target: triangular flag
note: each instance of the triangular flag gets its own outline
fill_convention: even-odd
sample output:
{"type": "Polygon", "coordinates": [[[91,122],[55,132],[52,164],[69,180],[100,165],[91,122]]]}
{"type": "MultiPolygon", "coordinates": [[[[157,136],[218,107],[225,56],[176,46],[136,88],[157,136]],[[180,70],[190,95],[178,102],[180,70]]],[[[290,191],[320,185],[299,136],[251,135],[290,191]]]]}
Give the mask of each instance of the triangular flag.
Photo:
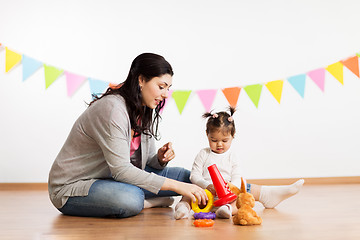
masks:
{"type": "Polygon", "coordinates": [[[43,63],[27,56],[25,55],[23,55],[22,60],[23,77],[23,81],[24,81],[34,73],[41,67],[43,66],[43,63]]]}
{"type": "Polygon", "coordinates": [[[302,74],[298,75],[290,77],[287,79],[294,88],[300,95],[303,99],[304,98],[305,86],[306,74],[302,74]]]}
{"type": "Polygon", "coordinates": [[[197,90],[196,92],[200,99],[207,112],[210,112],[212,104],[213,104],[217,91],[217,89],[210,89],[206,90],[197,90]]]}
{"type": "Polygon", "coordinates": [[[10,50],[6,47],[6,51],[5,56],[6,54],[5,72],[9,72],[12,68],[20,62],[22,58],[22,55],[10,50]]]}
{"type": "Polygon", "coordinates": [[[45,81],[46,89],[59,78],[61,74],[62,76],[63,70],[61,69],[59,69],[55,67],[48,65],[44,64],[45,81]]]}
{"type": "Polygon", "coordinates": [[[342,84],[344,84],[343,79],[343,64],[341,62],[337,62],[335,63],[330,65],[326,67],[326,70],[331,74],[342,84]]]}
{"type": "Polygon", "coordinates": [[[65,72],[66,77],[67,89],[67,94],[68,96],[72,96],[75,92],[81,85],[86,79],[86,77],[74,74],[69,72],[65,72]]]}
{"type": "Polygon", "coordinates": [[[256,107],[257,109],[263,85],[261,84],[252,84],[254,85],[249,85],[244,87],[244,89],[249,97],[252,101],[256,107]]]}
{"type": "Polygon", "coordinates": [[[280,104],[282,94],[283,86],[283,80],[275,80],[277,81],[272,81],[265,84],[265,85],[270,92],[273,96],[278,102],[280,104]]]}
{"type": "Polygon", "coordinates": [[[318,68],[320,69],[316,69],[309,72],[307,74],[320,89],[324,92],[325,74],[325,69],[323,68],[318,68]]]}
{"type": "Polygon", "coordinates": [[[119,83],[121,84],[117,83],[111,83],[110,81],[109,86],[111,89],[117,89],[121,88],[121,86],[125,83],[119,83]]]}
{"type": "Polygon", "coordinates": [[[359,65],[358,56],[355,56],[351,57],[341,61],[342,64],[346,67],[358,77],[360,77],[359,72],[359,65]]]}
{"type": "Polygon", "coordinates": [[[90,88],[91,94],[92,96],[95,95],[103,94],[107,89],[109,86],[109,82],[107,82],[91,78],[88,78],[88,80],[90,88]]]}
{"type": "Polygon", "coordinates": [[[174,99],[178,109],[180,113],[181,114],[184,108],[191,93],[191,90],[187,91],[181,90],[175,90],[177,91],[173,91],[172,96],[173,100],[174,99]]]}
{"type": "Polygon", "coordinates": [[[167,105],[169,101],[172,96],[173,90],[169,90],[168,95],[169,96],[165,99],[165,103],[163,107],[161,108],[160,113],[161,115],[167,105]]]}
{"type": "Polygon", "coordinates": [[[226,88],[222,89],[222,91],[230,105],[233,107],[236,107],[237,103],[241,88],[239,87],[233,87],[229,88],[226,88]]]}

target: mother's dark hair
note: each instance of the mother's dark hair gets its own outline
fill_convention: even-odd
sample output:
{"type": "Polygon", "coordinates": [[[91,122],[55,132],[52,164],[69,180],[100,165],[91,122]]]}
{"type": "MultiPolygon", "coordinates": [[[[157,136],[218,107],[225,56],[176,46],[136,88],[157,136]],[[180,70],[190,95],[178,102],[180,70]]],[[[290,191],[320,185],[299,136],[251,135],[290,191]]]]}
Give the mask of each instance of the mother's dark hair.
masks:
{"type": "Polygon", "coordinates": [[[155,77],[159,77],[165,74],[173,75],[173,71],[171,65],[162,56],[152,53],[143,53],[136,57],[132,62],[129,73],[125,81],[114,88],[108,88],[106,92],[99,97],[95,96],[93,101],[89,104],[90,106],[96,101],[107,95],[118,94],[122,96],[125,100],[130,120],[131,126],[135,133],[134,136],[138,136],[142,133],[152,136],[154,136],[157,140],[159,136],[158,129],[158,123],[161,118],[159,113],[165,103],[165,99],[159,103],[154,112],[151,108],[142,105],[141,93],[139,83],[139,76],[142,76],[146,83],[155,77]],[[138,125],[138,120],[141,119],[141,125],[138,125]]]}

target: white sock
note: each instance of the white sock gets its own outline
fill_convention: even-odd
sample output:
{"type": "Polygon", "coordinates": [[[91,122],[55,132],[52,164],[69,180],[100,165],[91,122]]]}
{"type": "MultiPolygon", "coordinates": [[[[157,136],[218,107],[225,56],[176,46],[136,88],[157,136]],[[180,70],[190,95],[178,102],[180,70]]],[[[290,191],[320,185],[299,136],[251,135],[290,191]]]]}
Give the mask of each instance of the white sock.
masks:
{"type": "Polygon", "coordinates": [[[174,198],[172,197],[156,197],[152,198],[146,199],[144,201],[144,208],[161,207],[167,207],[171,206],[174,202],[174,198]]]}
{"type": "Polygon", "coordinates": [[[177,220],[184,218],[188,218],[189,216],[190,211],[190,207],[189,203],[188,203],[184,201],[180,201],[175,207],[174,218],[177,220]]]}
{"type": "Polygon", "coordinates": [[[276,207],[279,203],[288,198],[296,194],[300,189],[304,183],[304,179],[301,179],[296,182],[290,185],[280,186],[261,186],[259,201],[263,204],[265,208],[272,208],[276,207]]]}
{"type": "Polygon", "coordinates": [[[232,214],[232,206],[230,204],[226,204],[222,206],[218,208],[219,209],[215,211],[217,212],[215,212],[217,217],[222,218],[228,219],[231,218],[232,214]]]}

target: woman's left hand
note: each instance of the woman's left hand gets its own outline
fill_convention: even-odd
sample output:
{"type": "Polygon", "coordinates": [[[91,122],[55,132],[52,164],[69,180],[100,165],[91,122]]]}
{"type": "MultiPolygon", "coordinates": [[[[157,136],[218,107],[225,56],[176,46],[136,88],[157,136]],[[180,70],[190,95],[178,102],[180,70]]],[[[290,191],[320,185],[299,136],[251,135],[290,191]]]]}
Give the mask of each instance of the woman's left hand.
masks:
{"type": "Polygon", "coordinates": [[[164,145],[164,146],[159,149],[157,154],[159,162],[161,165],[165,165],[166,164],[170,161],[175,158],[175,153],[172,147],[172,143],[170,142],[169,142],[164,145]]]}

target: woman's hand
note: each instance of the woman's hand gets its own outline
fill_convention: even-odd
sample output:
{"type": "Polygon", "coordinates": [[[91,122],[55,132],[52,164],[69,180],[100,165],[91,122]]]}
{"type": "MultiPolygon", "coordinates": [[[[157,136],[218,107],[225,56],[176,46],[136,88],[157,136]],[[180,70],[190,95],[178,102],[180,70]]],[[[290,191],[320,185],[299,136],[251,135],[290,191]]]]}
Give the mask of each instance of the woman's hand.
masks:
{"type": "Polygon", "coordinates": [[[175,153],[172,147],[172,143],[170,142],[169,142],[164,145],[164,146],[159,149],[157,155],[160,165],[162,165],[162,166],[166,164],[170,161],[175,158],[175,153]]]}
{"type": "Polygon", "coordinates": [[[161,189],[162,190],[169,190],[174,191],[182,196],[190,198],[193,202],[197,202],[195,201],[198,200],[198,204],[201,204],[206,205],[208,198],[204,189],[194,184],[186,183],[167,178],[166,179],[161,189]]]}

